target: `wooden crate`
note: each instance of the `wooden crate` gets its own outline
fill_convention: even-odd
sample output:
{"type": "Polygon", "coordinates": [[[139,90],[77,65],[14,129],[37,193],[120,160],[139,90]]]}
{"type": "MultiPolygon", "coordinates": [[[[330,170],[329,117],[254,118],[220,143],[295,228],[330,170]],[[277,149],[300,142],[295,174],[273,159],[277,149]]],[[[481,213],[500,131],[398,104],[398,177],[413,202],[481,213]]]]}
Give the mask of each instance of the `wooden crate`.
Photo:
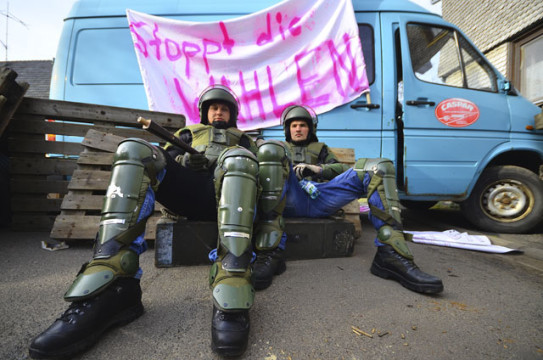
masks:
{"type": "MultiPolygon", "coordinates": [[[[114,151],[110,138],[89,139],[89,143],[83,144],[76,140],[67,140],[66,136],[83,138],[90,129],[122,137],[138,137],[153,142],[159,142],[158,138],[140,128],[136,121],[139,116],[152,119],[157,123],[172,131],[184,126],[186,118],[182,115],[153,112],[133,109],[24,97],[7,126],[5,136],[9,153],[10,167],[10,190],[12,219],[11,224],[12,230],[39,231],[51,231],[56,218],[61,214],[61,206],[64,202],[64,197],[70,193],[70,197],[66,199],[66,206],[81,206],[87,199],[79,198],[69,188],[70,179],[78,179],[85,175],[85,166],[96,166],[84,162],[101,161],[91,157],[81,159],[81,164],[77,164],[81,153],[93,146],[101,151],[114,151]]],[[[73,220],[79,224],[70,229],[66,225],[61,232],[57,227],[52,237],[73,238],[81,227],[91,226],[92,216],[84,221],[71,217],[66,219],[66,224],[73,220]]],[[[76,210],[82,216],[91,215],[90,210],[76,210]]],[[[91,198],[90,203],[96,205],[96,198],[91,198]]],[[[77,195],[89,195],[89,192],[77,195]]],[[[108,176],[103,172],[102,177],[108,176]]],[[[77,214],[72,211],[71,216],[77,214]]]]}
{"type": "MultiPolygon", "coordinates": [[[[355,227],[356,237],[360,237],[362,230],[361,223],[359,218],[360,214],[360,208],[358,200],[353,200],[352,202],[346,205],[342,208],[344,215],[345,219],[353,223],[355,227]]],[[[354,149],[350,148],[330,148],[330,149],[342,164],[343,163],[347,164],[353,167],[356,161],[354,149]]]]}

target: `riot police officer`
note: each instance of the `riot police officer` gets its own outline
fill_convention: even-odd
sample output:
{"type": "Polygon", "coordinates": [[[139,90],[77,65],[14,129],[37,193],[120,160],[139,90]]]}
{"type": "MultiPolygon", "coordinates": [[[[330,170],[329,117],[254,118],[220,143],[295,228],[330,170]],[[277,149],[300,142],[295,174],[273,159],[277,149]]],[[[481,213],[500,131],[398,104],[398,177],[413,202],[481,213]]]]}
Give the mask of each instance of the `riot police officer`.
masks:
{"type": "MultiPolygon", "coordinates": [[[[381,158],[373,159],[362,158],[357,160],[353,168],[340,163],[325,143],[319,142],[316,133],[318,119],[315,113],[308,107],[294,105],[285,109],[280,119],[285,131],[286,144],[295,167],[287,180],[287,201],[283,216],[288,217],[328,217],[353,200],[367,196],[370,209],[370,218],[377,232],[376,242],[377,251],[370,270],[374,275],[395,280],[408,289],[422,293],[438,293],[444,290],[441,279],[420,270],[413,260],[413,256],[405,241],[406,236],[403,231],[393,163],[389,160],[381,158]]],[[[260,290],[271,284],[273,276],[284,271],[285,267],[282,250],[285,246],[284,240],[280,247],[267,254],[259,254],[254,265],[253,273],[260,290]]]]}
{"type": "Polygon", "coordinates": [[[82,351],[94,344],[106,329],[133,321],[144,313],[141,298],[139,256],[148,248],[143,236],[147,218],[153,213],[155,199],[172,212],[193,220],[217,220],[219,236],[217,249],[209,256],[214,260],[209,276],[213,302],[212,333],[212,349],[221,355],[236,356],[245,352],[250,327],[249,312],[254,300],[254,290],[251,280],[251,262],[253,251],[272,250],[277,246],[282,235],[281,211],[284,206],[283,186],[289,170],[285,149],[279,142],[264,142],[257,147],[253,140],[237,128],[238,100],[227,87],[214,86],[205,90],[199,99],[200,124],[187,126],[176,133],[180,140],[199,150],[198,154],[188,154],[168,143],[163,150],[141,139],[131,138],[121,141],[114,156],[111,178],[102,208],[100,225],[96,238],[92,259],[84,264],[64,296],[71,304],[61,317],[32,341],[29,351],[31,356],[36,358],[67,357],[82,351]]]}

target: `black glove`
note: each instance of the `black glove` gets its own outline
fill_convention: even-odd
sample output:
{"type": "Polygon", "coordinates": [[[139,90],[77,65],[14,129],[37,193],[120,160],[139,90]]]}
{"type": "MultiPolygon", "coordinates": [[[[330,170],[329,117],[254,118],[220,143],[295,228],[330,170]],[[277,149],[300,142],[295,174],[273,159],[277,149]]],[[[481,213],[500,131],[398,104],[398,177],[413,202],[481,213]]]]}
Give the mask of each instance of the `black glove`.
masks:
{"type": "Polygon", "coordinates": [[[295,165],[294,170],[297,178],[300,180],[306,177],[311,176],[319,175],[322,173],[323,169],[321,166],[302,163],[295,165]]]}
{"type": "Polygon", "coordinates": [[[194,171],[198,172],[203,171],[207,171],[208,167],[208,160],[204,154],[203,153],[199,153],[195,154],[185,153],[183,157],[182,165],[194,171]]]}

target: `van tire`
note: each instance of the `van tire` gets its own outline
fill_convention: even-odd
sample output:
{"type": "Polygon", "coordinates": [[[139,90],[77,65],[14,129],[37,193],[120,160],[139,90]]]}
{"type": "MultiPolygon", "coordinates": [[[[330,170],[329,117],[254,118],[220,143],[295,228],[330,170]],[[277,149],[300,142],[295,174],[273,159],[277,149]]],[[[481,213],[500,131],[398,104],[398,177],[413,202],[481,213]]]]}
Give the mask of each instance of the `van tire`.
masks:
{"type": "Polygon", "coordinates": [[[543,218],[543,183],[536,174],[522,167],[506,165],[508,166],[498,166],[489,168],[482,173],[469,198],[461,204],[462,211],[467,220],[483,230],[498,233],[527,233],[536,228],[543,218]]]}

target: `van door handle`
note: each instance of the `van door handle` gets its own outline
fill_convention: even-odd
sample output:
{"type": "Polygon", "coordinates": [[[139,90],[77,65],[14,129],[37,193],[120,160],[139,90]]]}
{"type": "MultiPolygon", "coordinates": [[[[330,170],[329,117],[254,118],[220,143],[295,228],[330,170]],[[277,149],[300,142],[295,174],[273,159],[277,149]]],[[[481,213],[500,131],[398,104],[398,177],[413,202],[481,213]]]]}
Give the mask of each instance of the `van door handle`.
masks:
{"type": "Polygon", "coordinates": [[[350,107],[353,109],[359,108],[376,109],[380,108],[380,106],[379,104],[367,103],[358,102],[356,103],[351,105],[350,107]]]}
{"type": "Polygon", "coordinates": [[[435,104],[435,102],[434,101],[422,100],[407,100],[406,103],[407,105],[416,106],[421,105],[425,105],[434,106],[435,104]]]}

